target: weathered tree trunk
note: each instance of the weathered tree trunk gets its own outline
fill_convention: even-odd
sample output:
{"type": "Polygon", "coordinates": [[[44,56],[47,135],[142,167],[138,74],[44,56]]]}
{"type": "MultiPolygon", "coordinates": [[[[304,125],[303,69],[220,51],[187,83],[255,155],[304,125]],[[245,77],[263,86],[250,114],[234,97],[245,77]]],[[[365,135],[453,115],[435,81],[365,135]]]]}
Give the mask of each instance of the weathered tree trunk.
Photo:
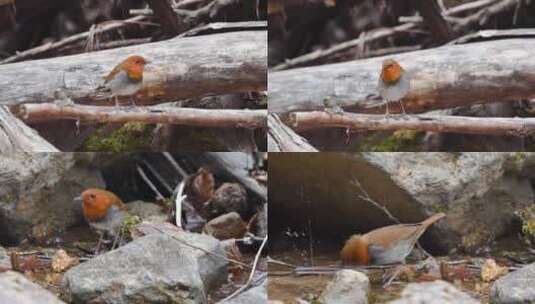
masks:
{"type": "Polygon", "coordinates": [[[37,132],[26,125],[12,114],[6,106],[0,106],[0,154],[9,154],[22,151],[29,152],[58,152],[58,150],[51,144],[39,136],[37,132]]]}
{"type": "MultiPolygon", "coordinates": [[[[401,54],[394,57],[412,76],[410,92],[404,100],[405,109],[410,112],[423,112],[435,109],[441,109],[480,103],[512,100],[535,97],[535,40],[523,39],[506,39],[496,41],[473,43],[469,45],[454,45],[401,54]]],[[[286,113],[294,111],[307,111],[323,109],[325,99],[350,111],[373,113],[384,113],[384,106],[380,106],[382,101],[378,94],[377,87],[381,64],[385,57],[274,72],[269,74],[269,111],[276,113],[286,113]]],[[[391,109],[399,110],[397,104],[393,103],[391,109]]]]}
{"type": "Polygon", "coordinates": [[[109,93],[97,89],[103,82],[102,77],[108,74],[116,64],[130,55],[138,54],[147,58],[151,62],[146,67],[144,78],[144,87],[137,97],[141,103],[153,103],[197,96],[264,90],[267,86],[266,77],[267,31],[242,31],[194,37],[179,38],[153,43],[70,56],[0,65],[0,104],[13,106],[25,103],[39,103],[52,101],[54,90],[61,89],[78,104],[110,104],[109,93]]]}

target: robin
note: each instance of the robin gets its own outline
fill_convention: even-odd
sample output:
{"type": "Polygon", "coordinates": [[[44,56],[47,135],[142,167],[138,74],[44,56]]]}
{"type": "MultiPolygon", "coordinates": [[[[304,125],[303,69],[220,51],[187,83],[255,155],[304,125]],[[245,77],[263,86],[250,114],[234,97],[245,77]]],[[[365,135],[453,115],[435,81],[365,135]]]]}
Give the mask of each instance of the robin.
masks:
{"type": "Polygon", "coordinates": [[[113,238],[112,250],[120,240],[120,231],[124,218],[127,214],[126,210],[126,206],[120,198],[113,193],[102,189],[91,188],[84,191],[81,195],[83,214],[90,227],[94,229],[99,235],[99,240],[97,244],[97,253],[105,236],[108,236],[113,238]]]}
{"type": "Polygon", "coordinates": [[[404,224],[392,225],[373,230],[363,235],[352,235],[346,242],[341,252],[341,257],[344,264],[352,264],[367,265],[372,264],[379,265],[383,264],[404,263],[405,259],[410,253],[421,235],[425,232],[428,227],[447,215],[443,213],[437,213],[420,223],[412,224],[404,224]]]}
{"type": "Polygon", "coordinates": [[[116,106],[118,106],[118,96],[131,96],[137,93],[143,87],[143,78],[144,68],[148,61],[143,57],[138,55],[134,55],[127,58],[116,66],[114,68],[105,78],[104,87],[109,90],[110,90],[112,94],[111,97],[114,97],[116,106]]]}
{"type": "Polygon", "coordinates": [[[399,101],[403,114],[406,114],[403,104],[401,100],[406,96],[410,89],[410,74],[402,68],[398,62],[393,59],[385,59],[382,64],[382,68],[378,84],[378,91],[386,103],[386,115],[389,115],[388,103],[392,101],[399,101]]]}

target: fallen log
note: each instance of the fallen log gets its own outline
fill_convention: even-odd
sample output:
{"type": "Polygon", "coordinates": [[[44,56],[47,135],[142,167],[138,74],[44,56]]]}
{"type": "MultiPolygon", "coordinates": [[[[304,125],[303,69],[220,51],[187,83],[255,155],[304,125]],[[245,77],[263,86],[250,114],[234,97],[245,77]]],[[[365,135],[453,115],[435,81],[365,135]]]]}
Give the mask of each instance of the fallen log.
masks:
{"type": "Polygon", "coordinates": [[[308,141],[297,134],[290,128],[283,123],[279,117],[275,114],[269,114],[268,119],[268,123],[269,127],[268,132],[268,152],[318,152],[318,150],[308,143],[308,141]]]}
{"type": "MultiPolygon", "coordinates": [[[[409,112],[418,113],[436,109],[442,109],[481,103],[513,100],[535,97],[535,39],[506,39],[502,40],[474,43],[467,45],[451,45],[425,50],[405,53],[393,56],[412,76],[410,92],[404,100],[405,109],[409,112]]],[[[326,100],[352,112],[377,113],[384,113],[384,107],[377,91],[377,86],[381,63],[387,57],[377,57],[368,59],[274,72],[269,74],[269,111],[276,113],[288,113],[294,111],[310,111],[323,109],[326,100]]],[[[399,110],[397,103],[392,103],[389,107],[394,112],[399,110]]]]}
{"type": "Polygon", "coordinates": [[[12,106],[27,103],[43,103],[53,101],[54,90],[61,89],[73,100],[82,104],[112,104],[109,93],[97,89],[103,82],[103,77],[112,70],[114,66],[129,55],[138,54],[147,58],[151,63],[146,66],[143,89],[137,96],[137,102],[141,104],[154,104],[161,100],[167,101],[209,95],[265,90],[267,86],[266,78],[267,64],[266,58],[267,50],[267,31],[241,31],[194,37],[176,38],[164,41],[108,50],[47,59],[0,65],[0,85],[2,92],[0,96],[0,104],[12,106]]]}
{"type": "Polygon", "coordinates": [[[55,147],[41,137],[37,132],[26,125],[12,114],[6,106],[0,106],[0,155],[24,152],[60,152],[55,147]]]}
{"type": "Polygon", "coordinates": [[[54,104],[24,104],[19,107],[17,114],[22,120],[28,123],[36,123],[46,121],[61,119],[65,119],[78,120],[83,123],[89,122],[110,123],[118,123],[135,122],[169,124],[205,127],[228,128],[244,128],[248,129],[267,128],[267,110],[256,110],[210,109],[159,107],[112,107],[77,105],[62,106],[54,104]]]}
{"type": "Polygon", "coordinates": [[[407,129],[421,131],[472,134],[517,136],[521,137],[535,134],[535,118],[509,118],[487,117],[473,117],[430,115],[391,115],[387,117],[384,115],[362,114],[353,113],[333,114],[322,111],[313,111],[309,112],[294,112],[289,115],[289,124],[294,128],[298,130],[306,130],[322,128],[345,128],[358,131],[369,130],[378,130],[383,131],[403,129],[407,129]]]}

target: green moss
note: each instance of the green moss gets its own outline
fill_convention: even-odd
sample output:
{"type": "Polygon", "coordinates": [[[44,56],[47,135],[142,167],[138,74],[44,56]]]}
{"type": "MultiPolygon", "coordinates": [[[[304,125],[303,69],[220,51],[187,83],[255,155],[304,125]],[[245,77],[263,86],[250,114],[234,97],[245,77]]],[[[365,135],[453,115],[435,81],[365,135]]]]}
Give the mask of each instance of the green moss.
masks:
{"type": "Polygon", "coordinates": [[[361,142],[357,148],[358,151],[365,152],[363,151],[372,152],[386,152],[409,151],[419,151],[421,143],[421,139],[426,133],[417,131],[409,130],[398,130],[393,133],[389,136],[378,140],[377,135],[372,135],[367,139],[361,142]]]}
{"type": "Polygon", "coordinates": [[[135,215],[127,215],[123,220],[120,233],[122,238],[125,239],[131,239],[130,235],[130,231],[137,225],[141,223],[141,219],[139,216],[135,215]]]}
{"type": "Polygon", "coordinates": [[[141,150],[146,150],[152,138],[151,135],[155,126],[152,124],[148,124],[137,122],[131,122],[125,124],[120,128],[107,135],[103,135],[103,130],[106,126],[103,127],[90,137],[84,142],[83,150],[88,151],[110,151],[117,152],[141,150]]]}

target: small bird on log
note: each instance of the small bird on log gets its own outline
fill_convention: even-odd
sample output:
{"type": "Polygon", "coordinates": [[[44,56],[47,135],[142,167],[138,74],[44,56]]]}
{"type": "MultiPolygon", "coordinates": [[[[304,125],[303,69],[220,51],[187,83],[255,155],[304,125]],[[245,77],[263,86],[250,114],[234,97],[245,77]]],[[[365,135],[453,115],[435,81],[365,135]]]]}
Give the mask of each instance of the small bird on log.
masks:
{"type": "Polygon", "coordinates": [[[346,242],[341,252],[341,256],[343,264],[349,264],[368,265],[373,264],[377,265],[399,263],[404,263],[405,259],[410,253],[421,235],[425,232],[428,227],[447,215],[443,213],[437,213],[420,223],[391,225],[373,230],[363,235],[352,235],[346,242]]]}
{"type": "Polygon", "coordinates": [[[112,92],[111,97],[114,97],[116,106],[118,106],[118,96],[131,96],[137,93],[143,87],[143,78],[144,68],[148,61],[143,57],[138,55],[134,55],[127,58],[116,66],[114,68],[105,78],[104,87],[112,92]]]}
{"type": "Polygon", "coordinates": [[[88,223],[99,235],[99,239],[96,252],[99,250],[105,236],[113,237],[113,242],[112,249],[114,248],[120,239],[120,231],[124,218],[127,214],[126,210],[127,208],[121,199],[113,193],[102,189],[91,188],[84,191],[81,195],[83,214],[88,223]]]}
{"type": "Polygon", "coordinates": [[[378,91],[386,103],[386,115],[389,115],[388,103],[391,101],[398,101],[401,107],[403,114],[406,114],[404,106],[401,99],[406,96],[410,89],[410,76],[408,72],[404,70],[398,62],[393,59],[387,59],[383,61],[378,84],[378,91]]]}

